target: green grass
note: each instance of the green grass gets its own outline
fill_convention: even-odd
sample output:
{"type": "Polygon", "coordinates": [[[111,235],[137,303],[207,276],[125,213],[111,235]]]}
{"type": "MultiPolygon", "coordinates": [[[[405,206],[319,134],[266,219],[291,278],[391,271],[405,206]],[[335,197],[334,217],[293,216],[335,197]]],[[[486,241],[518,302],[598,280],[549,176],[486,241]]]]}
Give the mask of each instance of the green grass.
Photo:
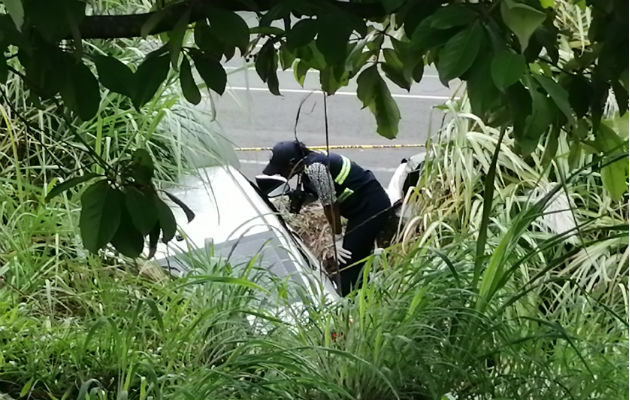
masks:
{"type": "MultiPolygon", "coordinates": [[[[0,134],[0,397],[39,399],[472,399],[625,399],[628,392],[628,194],[614,202],[604,188],[593,154],[576,152],[561,134],[555,159],[545,156],[543,143],[528,159],[514,153],[509,130],[503,139],[471,114],[466,101],[446,103],[446,122],[428,145],[429,156],[417,188],[407,198],[412,219],[401,228],[397,244],[370,260],[365,286],[353,297],[332,304],[306,295],[304,290],[273,279],[254,265],[232,266],[199,254],[189,259],[198,275],[174,280],[150,264],[85,253],[78,232],[78,195],[63,195],[46,204],[43,199],[57,178],[102,167],[93,163],[95,155],[111,163],[138,147],[147,148],[157,162],[157,179],[167,182],[192,167],[225,162],[228,145],[209,115],[181,104],[176,90],[166,89],[139,112],[119,95],[106,94],[97,117],[84,123],[66,117],[54,102],[34,107],[20,81],[15,79],[1,87],[4,92],[0,134]],[[261,298],[276,306],[261,308],[261,298]],[[495,179],[486,179],[495,170],[495,179]]],[[[561,51],[562,57],[585,40],[589,17],[576,6],[555,2],[563,27],[573,33],[561,51]]],[[[131,62],[141,57],[146,45],[134,40],[97,43],[91,50],[123,55],[131,62]]],[[[95,8],[129,10],[127,2],[93,1],[95,8]]]]}

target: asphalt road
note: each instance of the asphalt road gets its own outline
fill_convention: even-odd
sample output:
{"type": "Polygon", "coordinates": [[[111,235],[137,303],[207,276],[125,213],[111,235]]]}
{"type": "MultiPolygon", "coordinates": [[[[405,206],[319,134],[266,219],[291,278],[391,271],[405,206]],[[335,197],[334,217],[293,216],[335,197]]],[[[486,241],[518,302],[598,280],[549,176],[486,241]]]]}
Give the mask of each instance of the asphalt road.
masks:
{"type": "MultiPolygon", "coordinates": [[[[325,145],[325,129],[322,92],[312,92],[319,88],[319,77],[317,71],[309,71],[303,88],[295,81],[292,70],[278,71],[281,96],[272,95],[251,66],[243,65],[238,62],[227,63],[228,87],[224,96],[212,98],[218,119],[227,139],[239,147],[259,147],[272,146],[275,142],[293,139],[296,115],[300,102],[311,93],[303,105],[297,130],[298,138],[308,145],[325,145]]],[[[428,136],[437,130],[442,120],[442,113],[434,107],[445,102],[457,89],[456,85],[446,89],[439,81],[435,71],[426,70],[423,80],[408,92],[393,85],[389,86],[401,112],[398,138],[391,140],[381,137],[376,131],[376,124],[373,116],[368,109],[361,109],[361,103],[356,97],[356,86],[354,82],[327,99],[329,135],[330,145],[343,144],[359,145],[370,144],[424,144],[428,136]]],[[[336,150],[339,154],[344,154],[366,168],[371,169],[382,184],[386,185],[393,171],[403,158],[422,151],[422,147],[398,149],[336,150]]],[[[251,178],[260,172],[270,157],[270,151],[244,151],[238,153],[242,172],[251,178]]]]}

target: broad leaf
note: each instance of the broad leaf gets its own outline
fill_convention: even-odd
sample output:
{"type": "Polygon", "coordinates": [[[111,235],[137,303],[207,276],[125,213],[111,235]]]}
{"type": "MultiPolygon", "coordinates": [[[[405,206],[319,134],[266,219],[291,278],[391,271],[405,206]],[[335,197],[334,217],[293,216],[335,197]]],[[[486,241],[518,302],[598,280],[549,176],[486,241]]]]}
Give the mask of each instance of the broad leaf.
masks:
{"type": "Polygon", "coordinates": [[[497,88],[503,90],[517,82],[525,72],[527,68],[524,56],[507,51],[494,55],[491,66],[491,76],[493,81],[497,88]]]}
{"type": "Polygon", "coordinates": [[[377,124],[377,132],[381,135],[390,139],[395,137],[398,131],[398,125],[400,118],[400,112],[385,82],[378,72],[376,65],[373,65],[362,72],[357,79],[357,96],[363,103],[364,107],[368,106],[375,116],[377,124]]]}
{"type": "Polygon", "coordinates": [[[357,97],[361,100],[363,104],[363,108],[368,107],[373,101],[375,94],[375,88],[377,84],[378,79],[381,79],[376,66],[374,65],[367,68],[360,73],[357,79],[357,97]]]}
{"type": "Polygon", "coordinates": [[[316,41],[317,48],[321,52],[328,63],[334,65],[343,63],[347,55],[347,45],[352,29],[342,14],[323,14],[318,20],[318,35],[316,41]]]}
{"type": "Polygon", "coordinates": [[[179,76],[180,84],[184,97],[191,103],[197,105],[201,100],[201,94],[192,74],[191,67],[187,57],[185,55],[182,59],[180,66],[180,72],[179,76]]]}
{"type": "Polygon", "coordinates": [[[500,5],[501,13],[504,22],[517,37],[519,41],[522,53],[527,49],[530,37],[538,27],[540,27],[546,18],[545,13],[525,4],[516,2],[512,0],[502,0],[500,5]]]}
{"type": "Polygon", "coordinates": [[[496,87],[492,79],[488,78],[491,74],[491,62],[492,58],[491,54],[483,53],[477,59],[467,74],[467,82],[466,87],[470,102],[472,112],[481,118],[485,121],[489,121],[489,116],[492,110],[495,110],[501,100],[501,93],[496,87]]]}
{"type": "Polygon", "coordinates": [[[287,34],[286,45],[288,49],[293,50],[299,47],[301,47],[313,41],[318,31],[318,24],[316,20],[310,19],[304,19],[297,22],[287,34]]]}
{"type": "Polygon", "coordinates": [[[438,29],[448,29],[460,26],[468,25],[475,19],[476,14],[469,5],[457,4],[451,4],[453,5],[448,5],[437,10],[434,14],[429,17],[427,22],[431,28],[438,29]]]}
{"type": "Polygon", "coordinates": [[[131,97],[133,93],[134,82],[134,74],[127,66],[116,58],[109,56],[103,56],[99,55],[95,57],[95,63],[100,81],[105,87],[112,91],[126,96],[131,97]]]}
{"type": "Polygon", "coordinates": [[[183,42],[188,25],[190,17],[190,9],[188,8],[182,13],[172,29],[169,34],[169,39],[168,43],[170,52],[171,66],[176,70],[178,66],[180,53],[182,48],[183,42]]]}
{"type": "Polygon", "coordinates": [[[161,224],[157,223],[150,232],[149,235],[149,250],[147,258],[149,259],[153,257],[154,256],[157,249],[157,244],[159,239],[160,231],[160,225],[161,224]]]}
{"type": "Polygon", "coordinates": [[[515,137],[520,153],[526,155],[534,151],[539,142],[542,135],[548,131],[553,119],[553,107],[547,97],[540,93],[534,88],[530,88],[530,93],[532,100],[532,113],[525,120],[525,127],[522,135],[515,137]]]}
{"type": "Polygon", "coordinates": [[[381,65],[383,71],[388,78],[394,83],[400,87],[409,91],[411,86],[411,82],[412,78],[410,69],[406,70],[405,66],[395,51],[391,49],[383,49],[383,55],[385,59],[385,63],[381,65]]]}
{"type": "Polygon", "coordinates": [[[219,62],[214,58],[194,48],[190,53],[194,61],[197,71],[208,87],[220,95],[224,93],[227,81],[227,76],[225,71],[219,62]]]}
{"type": "Polygon", "coordinates": [[[135,181],[140,184],[145,185],[150,185],[154,172],[154,166],[153,161],[149,153],[144,149],[136,149],[132,156],[132,161],[131,165],[132,171],[132,175],[135,181]]]}
{"type": "Polygon", "coordinates": [[[245,54],[249,43],[249,37],[250,33],[249,28],[245,21],[237,14],[232,11],[221,8],[212,7],[208,7],[208,16],[212,30],[224,44],[227,47],[238,48],[241,54],[245,54]]]}
{"type": "Polygon", "coordinates": [[[76,113],[81,119],[85,121],[94,117],[99,109],[100,101],[100,90],[98,81],[94,76],[89,68],[80,61],[69,57],[68,61],[64,63],[66,76],[65,81],[60,91],[61,95],[66,106],[76,113]]]}
{"type": "Polygon", "coordinates": [[[118,229],[121,216],[121,210],[123,206],[123,196],[120,191],[111,187],[106,180],[101,180],[88,187],[84,192],[81,198],[80,231],[84,246],[90,251],[94,253],[105,246],[111,240],[118,229]]]}
{"type": "Polygon", "coordinates": [[[305,78],[309,69],[308,65],[307,65],[300,60],[295,64],[294,69],[294,76],[297,82],[303,87],[305,78]]]}
{"type": "Polygon", "coordinates": [[[224,44],[213,30],[209,27],[205,21],[200,21],[195,24],[194,35],[194,39],[197,46],[205,53],[218,61],[221,59],[224,52],[224,44]]]}
{"type": "Polygon", "coordinates": [[[158,215],[158,219],[162,232],[162,241],[165,243],[169,242],[175,235],[177,227],[176,221],[174,216],[171,210],[167,204],[156,196],[155,201],[156,206],[158,215]]]}
{"type": "Polygon", "coordinates": [[[154,198],[156,195],[154,191],[148,192],[144,192],[134,187],[126,187],[125,194],[125,199],[126,209],[136,229],[142,234],[147,234],[151,231],[158,221],[157,209],[154,198]]]}
{"type": "Polygon", "coordinates": [[[167,54],[162,54],[150,53],[139,66],[134,76],[134,89],[132,97],[132,101],[135,107],[139,109],[150,100],[152,99],[160,86],[166,78],[169,70],[169,58],[167,54]]]}
{"type": "Polygon", "coordinates": [[[184,212],[187,218],[187,221],[190,222],[195,218],[195,213],[182,201],[174,195],[168,192],[164,191],[164,192],[170,200],[177,204],[184,212]]]}
{"type": "Polygon", "coordinates": [[[21,32],[24,21],[24,11],[23,7],[22,0],[3,0],[7,13],[9,14],[15,25],[18,30],[21,32]]]}
{"type": "Polygon", "coordinates": [[[56,42],[62,39],[70,33],[78,33],[78,27],[85,14],[85,2],[76,0],[48,0],[44,1],[34,0],[23,0],[24,7],[27,23],[35,28],[44,38],[50,42],[56,42]]]}
{"type": "Polygon", "coordinates": [[[279,50],[279,59],[282,70],[285,70],[291,67],[296,58],[295,54],[292,52],[284,45],[279,50]]]}
{"type": "Polygon", "coordinates": [[[406,0],[380,0],[380,2],[387,13],[391,13],[398,9],[404,4],[405,4],[406,0]]]}
{"type": "Polygon", "coordinates": [[[561,86],[552,79],[542,75],[536,74],[531,74],[536,80],[549,95],[551,98],[566,117],[568,121],[573,121],[573,115],[571,107],[569,101],[569,96],[567,91],[561,86]]]}
{"type": "MultiPolygon", "coordinates": [[[[602,167],[601,172],[602,182],[613,200],[619,200],[627,190],[628,185],[627,181],[628,177],[628,158],[626,157],[602,167]]],[[[605,123],[600,124],[594,143],[597,150],[605,154],[614,154],[627,151],[629,145],[620,136],[605,123]]]]}
{"type": "Polygon", "coordinates": [[[578,117],[581,118],[587,114],[589,107],[590,92],[591,92],[588,80],[584,76],[571,76],[568,88],[568,100],[571,107],[578,117]]]}
{"type": "Polygon", "coordinates": [[[275,95],[280,95],[279,88],[279,84],[276,71],[277,69],[278,59],[272,39],[268,39],[262,47],[256,56],[255,64],[255,68],[259,76],[263,82],[266,82],[271,93],[275,95]]]}
{"type": "Polygon", "coordinates": [[[380,81],[377,86],[373,104],[369,107],[375,115],[377,124],[377,131],[380,135],[390,139],[395,138],[398,132],[398,124],[401,118],[399,109],[396,103],[392,97],[389,89],[384,80],[380,77],[380,81]]]}
{"type": "Polygon", "coordinates": [[[119,226],[111,241],[117,251],[126,256],[132,258],[136,258],[141,254],[144,244],[144,235],[138,231],[132,222],[132,220],[126,208],[123,207],[119,226]]]}
{"type": "Polygon", "coordinates": [[[48,201],[66,191],[84,182],[88,181],[102,175],[93,173],[89,173],[84,175],[72,178],[69,179],[61,183],[55,185],[50,192],[46,196],[45,200],[48,201]]]}
{"type": "Polygon", "coordinates": [[[478,54],[481,43],[484,38],[484,33],[480,23],[476,21],[473,25],[461,31],[450,39],[439,53],[439,59],[437,63],[438,70],[441,82],[447,82],[462,75],[468,70],[475,60],[478,54]]]}

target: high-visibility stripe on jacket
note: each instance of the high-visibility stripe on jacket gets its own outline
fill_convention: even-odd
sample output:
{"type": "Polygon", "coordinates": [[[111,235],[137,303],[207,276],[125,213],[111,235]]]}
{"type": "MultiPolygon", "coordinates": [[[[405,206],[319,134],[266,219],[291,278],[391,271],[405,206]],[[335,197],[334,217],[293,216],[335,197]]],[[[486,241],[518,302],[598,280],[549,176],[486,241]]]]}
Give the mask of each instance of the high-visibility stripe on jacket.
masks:
{"type": "MultiPolygon", "coordinates": [[[[313,151],[308,154],[305,158],[305,168],[314,163],[321,163],[328,166],[329,170],[334,182],[335,193],[343,215],[345,208],[350,207],[356,197],[361,195],[361,188],[376,179],[372,172],[363,168],[346,157],[331,152],[328,157],[324,153],[313,151]]],[[[309,183],[307,178],[305,182],[308,188],[309,183]]]]}

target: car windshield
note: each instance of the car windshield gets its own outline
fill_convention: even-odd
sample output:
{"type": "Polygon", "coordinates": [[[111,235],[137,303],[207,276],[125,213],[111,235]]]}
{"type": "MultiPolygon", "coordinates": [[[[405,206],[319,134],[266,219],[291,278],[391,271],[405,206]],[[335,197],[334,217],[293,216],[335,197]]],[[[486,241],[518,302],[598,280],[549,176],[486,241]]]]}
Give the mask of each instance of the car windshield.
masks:
{"type": "MultiPolygon", "coordinates": [[[[292,258],[289,251],[283,245],[272,231],[267,231],[216,244],[209,243],[204,248],[172,255],[158,261],[159,264],[178,275],[187,273],[197,265],[202,265],[210,263],[228,263],[232,266],[243,268],[251,263],[256,267],[268,271],[276,277],[292,279],[296,283],[303,285],[295,262],[292,258]]],[[[297,261],[306,264],[304,259],[297,261]]]]}

